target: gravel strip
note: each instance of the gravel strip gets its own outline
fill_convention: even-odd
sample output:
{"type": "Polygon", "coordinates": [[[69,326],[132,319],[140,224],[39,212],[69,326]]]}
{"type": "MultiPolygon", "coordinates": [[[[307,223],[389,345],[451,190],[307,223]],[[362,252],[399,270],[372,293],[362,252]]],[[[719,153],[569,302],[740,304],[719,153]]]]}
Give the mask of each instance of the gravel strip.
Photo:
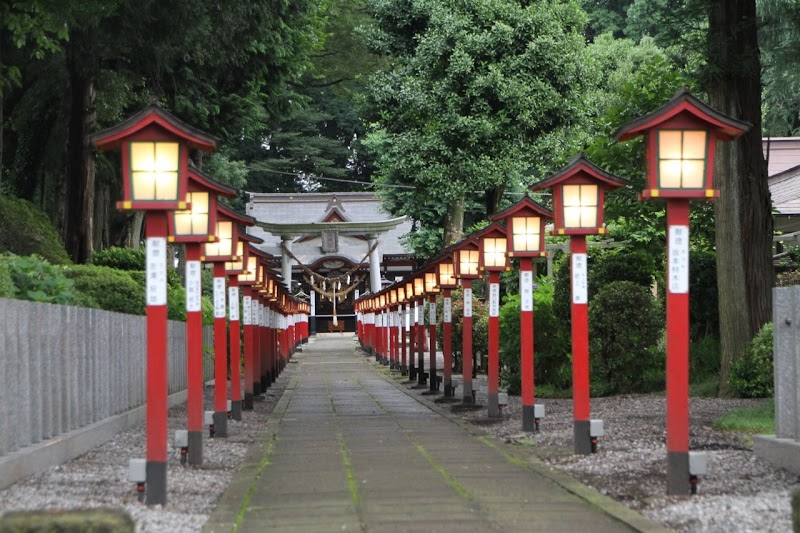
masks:
{"type": "MultiPolygon", "coordinates": [[[[67,463],[23,480],[0,492],[0,514],[12,510],[35,510],[78,509],[105,507],[123,508],[134,518],[138,532],[188,532],[199,531],[208,519],[218,500],[233,477],[284,391],[297,365],[290,362],[266,394],[254,403],[254,411],[244,411],[242,421],[228,420],[228,439],[210,439],[205,432],[203,444],[203,466],[181,466],[179,449],[170,448],[167,473],[168,501],[166,506],[149,506],[138,502],[135,484],[127,480],[129,458],[145,457],[146,450],[144,422],[116,435],[114,439],[67,463]]],[[[170,409],[168,422],[170,439],[176,429],[186,429],[185,404],[170,409]]],[[[205,410],[213,410],[214,386],[207,386],[204,392],[205,410]]]]}
{"type": "MultiPolygon", "coordinates": [[[[800,489],[800,477],[777,468],[755,456],[752,450],[752,438],[745,434],[714,429],[713,424],[717,418],[731,409],[758,405],[765,400],[690,398],[690,449],[706,451],[709,473],[700,479],[698,494],[691,497],[666,496],[666,460],[665,397],[656,395],[626,395],[591,399],[592,417],[604,420],[606,436],[600,439],[598,454],[583,456],[573,455],[572,400],[536,399],[547,407],[539,433],[522,433],[522,410],[520,397],[510,396],[501,422],[486,425],[486,410],[467,412],[462,415],[465,420],[485,419],[475,428],[524,449],[544,462],[567,472],[585,484],[662,524],[678,531],[773,532],[791,532],[791,492],[800,489]]],[[[486,404],[486,376],[478,376],[477,382],[477,403],[486,404]]]]}
{"type": "MultiPolygon", "coordinates": [[[[791,531],[790,493],[800,487],[799,477],[775,468],[755,457],[748,436],[713,429],[712,423],[719,416],[732,408],[755,405],[760,401],[695,398],[690,400],[692,450],[706,450],[709,460],[709,475],[701,480],[697,497],[669,497],[665,495],[665,398],[648,394],[592,399],[592,416],[605,421],[606,436],[600,441],[598,453],[590,456],[572,455],[572,400],[539,399],[547,408],[539,433],[522,433],[521,398],[510,396],[501,422],[476,424],[477,429],[514,445],[631,508],[678,531],[721,531],[730,532],[791,531]]],[[[145,456],[144,423],[117,435],[113,440],[70,462],[24,480],[0,492],[0,511],[67,509],[114,507],[127,509],[136,522],[138,531],[200,531],[288,384],[297,365],[290,363],[262,401],[256,401],[254,411],[245,412],[242,422],[230,421],[228,439],[204,439],[204,466],[180,466],[178,450],[171,449],[168,470],[168,506],[148,506],[138,503],[134,485],[127,480],[128,458],[145,456]]],[[[169,411],[169,435],[185,426],[185,406],[179,406],[169,411]]],[[[478,403],[486,404],[486,376],[479,376],[475,382],[478,403]]],[[[485,417],[485,409],[461,414],[467,421],[485,417]]],[[[205,390],[206,409],[213,409],[213,386],[205,390]]]]}

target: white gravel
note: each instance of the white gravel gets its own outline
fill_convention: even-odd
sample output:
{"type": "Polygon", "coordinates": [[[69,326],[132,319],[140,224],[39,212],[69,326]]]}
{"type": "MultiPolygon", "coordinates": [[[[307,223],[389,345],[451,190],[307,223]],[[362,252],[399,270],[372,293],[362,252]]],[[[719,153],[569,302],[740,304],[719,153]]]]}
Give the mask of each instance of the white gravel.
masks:
{"type": "MultiPolygon", "coordinates": [[[[604,419],[606,436],[600,440],[597,454],[582,456],[572,454],[572,400],[536,398],[547,408],[539,433],[522,433],[521,401],[519,397],[509,397],[509,404],[504,409],[504,421],[495,424],[478,426],[486,433],[522,447],[545,462],[569,473],[587,485],[666,526],[682,532],[706,531],[743,532],[791,532],[791,494],[800,488],[799,476],[777,468],[755,456],[752,450],[752,435],[713,429],[713,423],[722,414],[734,408],[756,405],[764,400],[690,398],[690,449],[706,451],[709,473],[701,478],[697,495],[689,497],[666,496],[665,398],[657,395],[627,395],[592,399],[592,418],[604,419]]],[[[477,401],[485,405],[486,377],[480,375],[477,381],[477,401]]],[[[485,417],[486,411],[476,411],[463,414],[466,420],[485,417]]]]}
{"type": "MultiPolygon", "coordinates": [[[[503,423],[480,426],[485,432],[524,448],[534,455],[626,505],[678,531],[720,531],[729,532],[791,531],[790,493],[800,487],[798,477],[774,468],[754,456],[747,436],[715,430],[711,426],[716,417],[731,408],[757,403],[749,400],[691,399],[691,448],[708,452],[710,474],[701,480],[697,497],[671,497],[665,496],[664,397],[639,395],[592,399],[592,417],[605,420],[606,435],[600,442],[599,453],[589,456],[572,455],[572,421],[571,400],[537,399],[548,409],[540,433],[522,433],[520,397],[510,397],[503,423]]],[[[180,466],[178,451],[172,448],[168,471],[168,506],[147,506],[138,502],[134,485],[127,480],[128,458],[145,457],[144,424],[117,435],[111,441],[70,462],[20,482],[0,492],[0,511],[114,507],[127,509],[136,522],[138,531],[200,531],[286,386],[296,366],[290,363],[263,401],[256,402],[254,411],[246,412],[243,421],[230,421],[228,439],[204,439],[204,467],[180,466]]],[[[169,432],[185,427],[185,406],[170,410],[169,432]]],[[[477,379],[478,403],[485,403],[485,375],[477,379]]],[[[463,414],[466,419],[485,416],[485,410],[463,414]]],[[[211,408],[213,388],[206,389],[207,408],[211,408]]]]}
{"type": "MultiPolygon", "coordinates": [[[[114,439],[67,463],[21,481],[0,492],[0,514],[12,510],[37,510],[80,509],[104,507],[123,508],[133,517],[139,532],[198,532],[208,519],[217,501],[223,493],[256,437],[263,427],[286,386],[296,366],[290,363],[262,400],[255,402],[253,411],[244,412],[242,421],[228,420],[229,437],[224,439],[211,439],[204,433],[203,466],[181,466],[178,450],[170,447],[167,480],[168,494],[166,506],[149,506],[138,502],[135,484],[128,481],[128,459],[145,456],[145,441],[144,422],[116,435],[114,439]]],[[[169,436],[177,429],[185,429],[185,404],[169,410],[169,436]]],[[[213,387],[207,387],[204,396],[207,409],[213,409],[213,387]]]]}

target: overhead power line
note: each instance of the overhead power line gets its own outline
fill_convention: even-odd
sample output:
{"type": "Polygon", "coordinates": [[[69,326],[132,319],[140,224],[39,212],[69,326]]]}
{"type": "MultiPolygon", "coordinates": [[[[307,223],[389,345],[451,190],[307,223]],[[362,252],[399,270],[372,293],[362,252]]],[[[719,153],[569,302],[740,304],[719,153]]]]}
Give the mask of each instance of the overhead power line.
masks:
{"type": "MultiPolygon", "coordinates": [[[[318,180],[361,185],[367,187],[386,187],[391,188],[416,189],[416,187],[407,185],[367,182],[338,178],[327,177],[316,174],[311,174],[295,172],[282,171],[260,167],[246,166],[247,170],[267,172],[301,178],[318,180]]],[[[529,193],[523,192],[504,192],[503,194],[507,196],[523,196],[529,193]]],[[[471,191],[472,194],[484,194],[486,191],[471,191]]],[[[549,196],[548,192],[538,192],[537,194],[544,196],[549,196]]]]}

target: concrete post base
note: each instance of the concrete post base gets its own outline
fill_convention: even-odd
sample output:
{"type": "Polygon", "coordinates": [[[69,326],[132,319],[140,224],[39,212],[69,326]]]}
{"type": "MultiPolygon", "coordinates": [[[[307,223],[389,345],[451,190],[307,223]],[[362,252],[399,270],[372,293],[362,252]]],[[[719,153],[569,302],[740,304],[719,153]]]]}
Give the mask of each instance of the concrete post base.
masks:
{"type": "Polygon", "coordinates": [[[227,423],[228,420],[226,411],[215,411],[213,415],[214,427],[214,438],[228,438],[227,423]]]}
{"type": "Polygon", "coordinates": [[[689,468],[689,456],[688,452],[671,452],[667,451],[667,495],[691,495],[691,488],[689,468]]]}
{"type": "Polygon", "coordinates": [[[253,395],[252,393],[245,393],[243,406],[243,410],[253,410],[254,406],[253,395]]]}
{"type": "Polygon", "coordinates": [[[237,400],[232,402],[231,412],[233,420],[240,421],[242,420],[242,401],[237,400]]]}
{"type": "MultiPolygon", "coordinates": [[[[587,420],[574,420],[574,453],[581,455],[590,455],[592,451],[590,432],[590,422],[587,420]]],[[[688,482],[688,476],[687,478],[687,484],[688,482]]]]}
{"type": "Polygon", "coordinates": [[[189,464],[196,465],[203,465],[203,431],[188,431],[188,449],[187,460],[189,464]]]}
{"type": "Polygon", "coordinates": [[[536,431],[535,425],[534,406],[530,405],[524,405],[522,415],[523,413],[523,426],[522,424],[523,431],[530,432],[536,431]]]}
{"type": "Polygon", "coordinates": [[[490,393],[487,395],[488,413],[488,418],[498,418],[502,417],[499,405],[499,397],[498,393],[490,393]]]}
{"type": "Polygon", "coordinates": [[[455,393],[455,389],[452,385],[451,383],[445,383],[444,386],[444,396],[447,397],[453,397],[455,393]]]}
{"type": "Polygon", "coordinates": [[[146,463],[146,503],[149,505],[165,505],[167,502],[167,466],[166,462],[148,460],[146,463]]]}
{"type": "Polygon", "coordinates": [[[465,380],[463,386],[463,404],[471,404],[475,403],[475,400],[473,392],[472,384],[471,380],[465,380]]]}

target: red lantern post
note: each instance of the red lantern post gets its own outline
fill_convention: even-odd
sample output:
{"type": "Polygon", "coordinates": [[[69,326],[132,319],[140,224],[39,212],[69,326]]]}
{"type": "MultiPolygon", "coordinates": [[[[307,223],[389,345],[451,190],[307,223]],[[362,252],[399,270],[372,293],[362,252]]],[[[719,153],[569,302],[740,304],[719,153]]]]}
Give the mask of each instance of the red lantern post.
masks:
{"type": "Polygon", "coordinates": [[[745,133],[752,125],[734,119],[711,108],[684,90],[658,110],[621,127],[614,136],[617,140],[624,141],[641,135],[645,136],[647,187],[641,194],[642,200],[665,199],[667,216],[667,294],[666,298],[667,380],[667,494],[691,494],[693,481],[689,468],[689,225],[690,200],[704,200],[716,198],[720,192],[714,188],[713,175],[716,140],[729,141],[745,133]]]}
{"type": "Polygon", "coordinates": [[[422,274],[417,274],[413,281],[414,285],[415,305],[415,321],[416,337],[417,359],[417,383],[419,388],[423,388],[427,383],[427,379],[425,375],[424,355],[425,343],[424,316],[423,318],[425,297],[424,282],[424,278],[422,274]]]}
{"type": "Polygon", "coordinates": [[[436,298],[439,292],[437,273],[435,264],[423,273],[424,279],[425,292],[428,296],[429,316],[429,393],[434,394],[438,392],[437,369],[437,353],[436,348],[437,344],[436,329],[437,319],[436,298]]]}
{"type": "Polygon", "coordinates": [[[593,450],[590,417],[589,343],[588,330],[588,296],[586,235],[606,233],[603,224],[603,209],[605,192],[625,185],[625,181],[604,171],[587,160],[582,154],[578,154],[564,169],[533,186],[532,191],[551,188],[553,196],[554,226],[553,235],[570,235],[571,271],[571,310],[573,378],[574,449],[576,454],[590,454],[593,450]]]}
{"type": "Polygon", "coordinates": [[[545,244],[545,226],[546,220],[552,219],[552,212],[535,202],[528,196],[507,209],[493,216],[493,220],[504,220],[508,235],[507,243],[509,257],[519,258],[520,271],[519,282],[521,300],[520,321],[521,380],[523,413],[523,431],[537,431],[545,407],[535,405],[534,368],[534,311],[533,288],[533,258],[546,257],[545,244]]]}
{"type": "Polygon", "coordinates": [[[229,281],[229,291],[228,295],[229,307],[229,351],[231,386],[231,417],[238,422],[242,419],[242,402],[241,369],[242,365],[241,342],[241,328],[239,312],[239,293],[240,281],[242,274],[246,276],[249,257],[250,244],[263,242],[263,240],[239,230],[237,248],[237,260],[225,263],[225,271],[229,281]]]}
{"type": "MultiPolygon", "coordinates": [[[[222,205],[218,205],[216,235],[218,241],[204,245],[202,260],[213,263],[214,317],[214,350],[215,354],[214,391],[214,438],[226,438],[228,434],[227,424],[228,414],[227,384],[228,378],[228,335],[226,319],[227,315],[226,290],[226,263],[238,262],[239,224],[254,225],[255,221],[252,217],[240,214],[222,205]]],[[[231,307],[234,311],[238,323],[238,301],[231,307]]],[[[238,337],[235,341],[238,350],[238,337]]]]}
{"type": "Polygon", "coordinates": [[[413,278],[407,278],[405,285],[406,306],[405,329],[408,340],[408,373],[409,381],[412,382],[416,380],[416,366],[414,360],[414,356],[416,349],[416,303],[414,299],[414,285],[413,278]]]}
{"type": "Polygon", "coordinates": [[[187,209],[186,196],[188,189],[189,160],[188,153],[190,149],[210,151],[216,148],[216,139],[189,126],[155,105],[151,105],[133,117],[115,126],[92,135],[89,140],[102,152],[120,148],[122,156],[123,200],[118,205],[119,209],[145,211],[146,251],[147,356],[147,395],[146,418],[147,448],[146,471],[146,498],[148,504],[165,504],[167,500],[167,412],[168,408],[167,343],[167,264],[168,211],[187,209]]]}
{"type": "Polygon", "coordinates": [[[245,271],[237,277],[242,291],[242,322],[244,353],[244,392],[242,409],[246,411],[254,409],[253,398],[253,370],[254,348],[254,324],[253,301],[254,287],[257,283],[259,254],[256,248],[248,243],[246,255],[245,271]]]}
{"type": "Polygon", "coordinates": [[[203,464],[203,450],[202,437],[204,417],[203,396],[204,384],[203,380],[202,311],[201,263],[202,244],[216,240],[214,233],[216,227],[217,195],[233,198],[238,194],[235,189],[215,181],[190,165],[187,200],[191,207],[186,210],[171,212],[169,216],[169,241],[175,243],[184,243],[186,255],[185,275],[186,291],[187,382],[187,419],[188,441],[187,459],[190,464],[203,464]]]}
{"type": "Polygon", "coordinates": [[[444,360],[443,379],[444,397],[451,398],[454,394],[454,389],[452,383],[452,300],[451,293],[452,289],[457,287],[457,280],[455,276],[455,267],[452,257],[448,254],[437,263],[437,284],[442,289],[443,303],[443,354],[444,360]]]}
{"type": "Polygon", "coordinates": [[[487,381],[488,417],[497,418],[502,416],[499,405],[499,324],[500,290],[499,283],[500,273],[509,269],[507,250],[507,240],[505,228],[496,222],[491,224],[476,234],[480,247],[479,262],[479,269],[489,273],[489,335],[487,381]]]}
{"type": "Polygon", "coordinates": [[[479,267],[479,260],[480,250],[477,241],[472,237],[468,237],[454,246],[453,259],[456,277],[461,284],[463,291],[462,342],[462,392],[463,404],[474,404],[474,397],[472,380],[473,370],[473,305],[472,280],[480,278],[479,267]]]}

